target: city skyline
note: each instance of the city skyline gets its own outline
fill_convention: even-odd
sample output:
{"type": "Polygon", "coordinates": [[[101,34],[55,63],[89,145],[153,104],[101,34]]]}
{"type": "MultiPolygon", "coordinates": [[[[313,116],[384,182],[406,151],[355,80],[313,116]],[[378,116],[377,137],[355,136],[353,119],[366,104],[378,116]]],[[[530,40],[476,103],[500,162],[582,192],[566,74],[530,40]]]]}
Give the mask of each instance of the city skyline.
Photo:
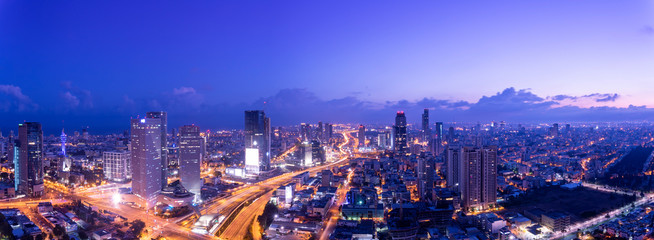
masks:
{"type": "Polygon", "coordinates": [[[435,121],[478,121],[484,114],[473,110],[486,104],[504,104],[507,118],[494,120],[527,121],[533,113],[519,114],[523,109],[552,110],[547,121],[598,121],[645,120],[654,117],[654,100],[646,89],[652,89],[654,72],[648,63],[654,51],[654,19],[652,2],[564,1],[517,3],[508,1],[499,3],[424,2],[413,4],[382,2],[374,4],[348,3],[348,8],[340,8],[342,4],[294,3],[263,4],[258,7],[235,3],[212,3],[208,5],[175,4],[153,7],[147,3],[129,3],[131,11],[124,11],[124,4],[91,3],[39,4],[24,2],[3,2],[0,6],[0,34],[7,37],[0,40],[0,113],[9,117],[0,128],[9,128],[14,122],[41,121],[48,133],[65,126],[76,130],[95,121],[94,131],[103,133],[122,130],[118,120],[148,111],[166,111],[178,117],[170,123],[176,126],[194,123],[210,129],[237,129],[240,125],[239,112],[250,109],[263,109],[282,126],[314,121],[380,123],[382,112],[407,111],[409,123],[419,123],[411,107],[432,109],[435,121]],[[517,92],[512,99],[499,99],[507,88],[517,92]],[[292,112],[292,108],[305,110],[305,115],[292,112]],[[434,111],[441,108],[448,110],[440,116],[434,111]],[[356,113],[339,117],[338,112],[356,113]],[[597,108],[606,108],[600,115],[597,108]]]}

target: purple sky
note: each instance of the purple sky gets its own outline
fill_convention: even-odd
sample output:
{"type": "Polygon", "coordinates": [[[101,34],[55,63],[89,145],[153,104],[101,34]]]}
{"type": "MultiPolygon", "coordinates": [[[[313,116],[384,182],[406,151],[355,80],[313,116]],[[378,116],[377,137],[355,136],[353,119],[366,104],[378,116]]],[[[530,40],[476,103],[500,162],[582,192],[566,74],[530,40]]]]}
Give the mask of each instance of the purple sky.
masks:
{"type": "Polygon", "coordinates": [[[25,120],[43,122],[48,130],[60,128],[63,120],[70,129],[87,125],[101,133],[128,128],[128,119],[150,110],[169,110],[172,125],[195,123],[207,128],[242,128],[242,110],[262,107],[262,101],[268,100],[267,111],[276,125],[320,121],[390,123],[396,110],[407,110],[409,122],[418,122],[420,108],[432,108],[435,121],[568,121],[649,120],[654,118],[654,59],[654,1],[432,1],[303,1],[265,2],[219,1],[166,3],[138,1],[0,1],[0,129],[8,129],[25,120]]]}

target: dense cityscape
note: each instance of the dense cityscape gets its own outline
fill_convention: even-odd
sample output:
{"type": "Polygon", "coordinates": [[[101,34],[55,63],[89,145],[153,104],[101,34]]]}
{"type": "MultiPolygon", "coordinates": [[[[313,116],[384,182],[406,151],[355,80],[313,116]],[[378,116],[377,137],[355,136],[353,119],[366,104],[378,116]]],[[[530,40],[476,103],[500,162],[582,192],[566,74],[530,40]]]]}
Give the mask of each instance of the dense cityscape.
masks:
{"type": "Polygon", "coordinates": [[[391,126],[355,124],[306,123],[296,126],[278,126],[261,110],[244,111],[244,129],[213,131],[194,125],[168,126],[166,112],[147,112],[144,118],[126,119],[129,131],[107,135],[93,134],[86,129],[62,130],[60,135],[45,135],[39,122],[23,122],[1,135],[2,165],[2,235],[7,238],[68,239],[439,239],[542,239],[609,238],[642,239],[649,237],[654,220],[652,190],[654,124],[636,122],[558,124],[469,123],[433,122],[429,109],[425,109],[419,126],[407,124],[407,114],[398,110],[391,126]]]}
{"type": "Polygon", "coordinates": [[[0,0],[0,240],[545,240],[654,240],[654,0],[448,1],[444,0],[270,1],[59,1],[0,0]]]}

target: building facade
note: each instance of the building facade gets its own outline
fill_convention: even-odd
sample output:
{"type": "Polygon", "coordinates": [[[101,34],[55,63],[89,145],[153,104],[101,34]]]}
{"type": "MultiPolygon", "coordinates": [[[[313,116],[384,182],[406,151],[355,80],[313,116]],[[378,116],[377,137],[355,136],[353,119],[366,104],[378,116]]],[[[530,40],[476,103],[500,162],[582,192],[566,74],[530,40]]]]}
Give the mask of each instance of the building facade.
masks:
{"type": "Polygon", "coordinates": [[[146,118],[142,119],[131,119],[131,159],[132,181],[132,192],[141,199],[141,206],[148,208],[154,207],[157,196],[165,185],[161,180],[163,172],[162,169],[161,152],[161,119],[155,118],[146,118]]]}
{"type": "Polygon", "coordinates": [[[104,165],[103,167],[105,178],[106,179],[113,182],[126,182],[131,179],[130,152],[124,151],[115,151],[111,152],[103,152],[103,161],[104,165]]]}
{"type": "Polygon", "coordinates": [[[245,148],[257,148],[259,155],[259,171],[268,171],[270,167],[271,151],[271,134],[270,119],[266,117],[264,111],[256,110],[252,111],[245,111],[245,148]]]}
{"type": "Polygon", "coordinates": [[[160,119],[160,127],[159,131],[160,137],[160,153],[161,157],[160,162],[162,172],[160,181],[162,186],[166,186],[168,183],[168,164],[169,166],[168,157],[167,131],[167,113],[162,111],[157,112],[150,112],[146,113],[146,118],[153,119],[160,119]]]}
{"type": "Polygon", "coordinates": [[[41,124],[36,122],[26,122],[19,125],[18,171],[19,180],[18,189],[20,193],[25,194],[30,197],[38,197],[42,196],[44,192],[43,171],[43,133],[41,124]]]}
{"type": "Polygon", "coordinates": [[[198,126],[190,125],[180,127],[179,136],[179,174],[182,185],[189,191],[199,197],[202,186],[202,181],[200,173],[203,156],[201,149],[203,139],[200,135],[200,130],[198,126]]]}

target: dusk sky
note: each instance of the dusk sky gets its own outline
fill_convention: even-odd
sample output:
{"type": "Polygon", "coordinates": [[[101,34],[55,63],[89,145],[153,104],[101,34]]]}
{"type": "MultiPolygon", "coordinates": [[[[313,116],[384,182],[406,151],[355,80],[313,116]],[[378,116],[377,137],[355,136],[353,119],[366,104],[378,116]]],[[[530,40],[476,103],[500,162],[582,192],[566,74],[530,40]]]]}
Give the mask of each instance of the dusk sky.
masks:
{"type": "Polygon", "coordinates": [[[117,132],[129,128],[129,117],[143,116],[146,111],[168,110],[171,127],[193,123],[210,129],[243,128],[243,110],[265,108],[274,125],[290,125],[302,122],[354,122],[391,124],[396,110],[406,110],[409,123],[417,123],[422,108],[432,108],[432,121],[499,121],[516,122],[635,121],[654,120],[654,1],[431,1],[243,1],[169,2],[151,1],[0,1],[0,128],[5,134],[23,121],[42,121],[47,134],[63,127],[74,129],[88,126],[97,132],[117,132]]]}

